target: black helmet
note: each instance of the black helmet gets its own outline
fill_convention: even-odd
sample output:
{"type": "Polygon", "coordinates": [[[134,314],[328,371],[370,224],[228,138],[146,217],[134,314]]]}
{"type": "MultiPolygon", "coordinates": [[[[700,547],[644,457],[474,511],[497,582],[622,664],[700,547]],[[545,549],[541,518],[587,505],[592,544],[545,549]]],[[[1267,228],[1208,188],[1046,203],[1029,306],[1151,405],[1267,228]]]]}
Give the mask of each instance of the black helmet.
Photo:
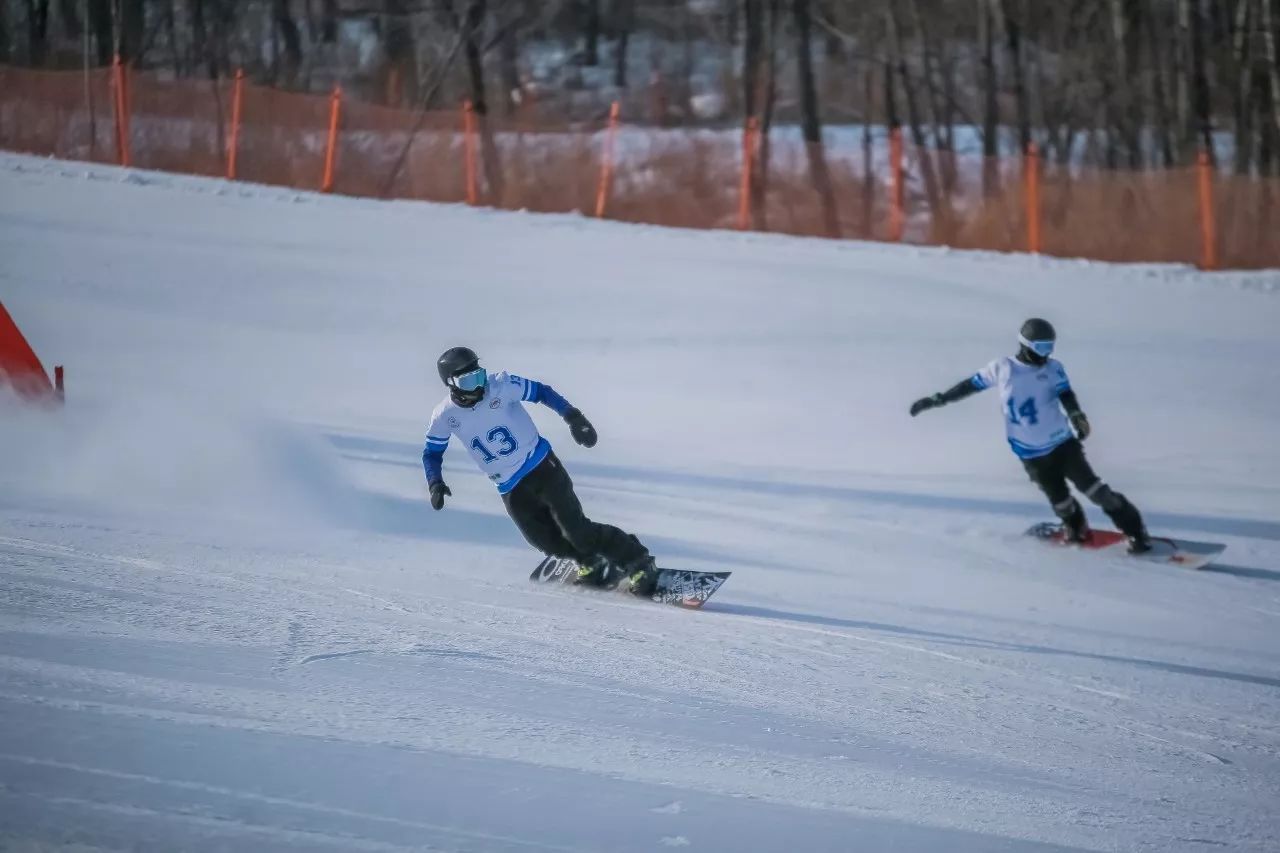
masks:
{"type": "Polygon", "coordinates": [[[487,385],[487,374],[479,364],[478,357],[474,351],[466,347],[454,347],[444,352],[437,361],[438,372],[442,382],[449,388],[451,397],[456,404],[469,408],[473,406],[483,398],[487,385]]]}
{"type": "Polygon", "coordinates": [[[1053,326],[1046,320],[1039,318],[1030,318],[1022,325],[1019,336],[1020,349],[1019,356],[1025,362],[1036,365],[1043,365],[1052,353],[1056,342],[1056,332],[1053,326]]]}

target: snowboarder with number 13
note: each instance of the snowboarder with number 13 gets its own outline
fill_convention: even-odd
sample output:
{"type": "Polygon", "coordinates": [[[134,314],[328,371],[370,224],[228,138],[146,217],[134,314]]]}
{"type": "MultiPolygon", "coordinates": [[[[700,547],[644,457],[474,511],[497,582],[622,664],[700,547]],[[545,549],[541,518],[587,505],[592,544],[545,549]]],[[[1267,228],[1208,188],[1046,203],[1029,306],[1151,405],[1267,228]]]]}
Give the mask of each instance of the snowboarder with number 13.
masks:
{"type": "Polygon", "coordinates": [[[472,349],[457,346],[444,352],[437,361],[438,374],[450,393],[433,412],[422,457],[433,509],[441,510],[450,491],[442,476],[443,455],[453,434],[462,441],[479,467],[496,486],[508,513],[530,545],[549,556],[573,559],[579,566],[578,584],[611,586],[623,579],[631,593],[648,597],[655,589],[658,573],[653,557],[635,536],[610,525],[599,524],[586,517],[569,476],[547,440],[541,436],[523,403],[542,403],[564,418],[576,443],[589,448],[596,444],[597,432],[584,415],[548,385],[505,372],[489,375],[472,349]]]}

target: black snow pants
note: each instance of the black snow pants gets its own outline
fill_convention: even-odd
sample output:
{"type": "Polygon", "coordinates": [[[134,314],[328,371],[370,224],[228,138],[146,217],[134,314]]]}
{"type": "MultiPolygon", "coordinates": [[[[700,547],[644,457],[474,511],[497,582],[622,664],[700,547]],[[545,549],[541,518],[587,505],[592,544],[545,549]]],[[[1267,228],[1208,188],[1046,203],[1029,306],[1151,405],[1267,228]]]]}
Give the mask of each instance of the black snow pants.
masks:
{"type": "Polygon", "coordinates": [[[549,556],[573,558],[581,565],[588,565],[597,557],[603,557],[612,565],[621,568],[648,557],[649,553],[636,537],[613,526],[594,522],[586,517],[569,475],[553,451],[502,498],[508,513],[530,545],[549,556]]]}
{"type": "Polygon", "coordinates": [[[1071,494],[1067,481],[1075,485],[1078,490],[1104,510],[1121,532],[1130,537],[1145,537],[1144,523],[1138,509],[1122,494],[1114,491],[1099,478],[1085,457],[1082,442],[1073,438],[1060,445],[1047,455],[1022,461],[1030,478],[1045,493],[1056,515],[1063,521],[1069,535],[1078,535],[1088,529],[1084,510],[1071,494]]]}

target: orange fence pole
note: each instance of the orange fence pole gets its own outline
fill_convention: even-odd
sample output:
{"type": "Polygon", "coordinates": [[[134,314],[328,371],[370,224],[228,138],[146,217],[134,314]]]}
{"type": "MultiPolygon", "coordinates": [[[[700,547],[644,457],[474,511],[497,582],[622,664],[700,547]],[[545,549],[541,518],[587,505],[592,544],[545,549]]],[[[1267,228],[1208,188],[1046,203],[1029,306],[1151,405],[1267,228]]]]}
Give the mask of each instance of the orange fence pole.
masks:
{"type": "Polygon", "coordinates": [[[889,239],[895,242],[901,241],[904,234],[905,219],[904,204],[903,150],[901,128],[895,127],[890,130],[890,150],[891,196],[889,239]]]}
{"type": "Polygon", "coordinates": [[[236,179],[236,170],[242,111],[243,79],[243,69],[237,69],[234,81],[232,103],[232,117],[229,141],[227,147],[227,172],[226,177],[230,180],[236,179]]]}
{"type": "Polygon", "coordinates": [[[129,107],[126,89],[127,81],[126,70],[118,54],[113,59],[114,110],[117,154],[118,164],[126,167],[130,165],[129,126],[129,107]]]}
{"type": "Polygon", "coordinates": [[[1201,259],[1201,269],[1214,270],[1218,268],[1216,222],[1212,181],[1213,169],[1208,152],[1202,148],[1198,153],[1197,166],[1199,193],[1199,209],[1202,240],[1201,259]]]}
{"type": "Polygon", "coordinates": [[[1040,170],[1040,158],[1037,145],[1033,142],[1029,142],[1025,153],[1024,164],[1027,241],[1027,250],[1032,253],[1041,253],[1041,214],[1039,198],[1040,170]]]}
{"type": "Polygon", "coordinates": [[[757,119],[753,116],[748,118],[743,131],[743,142],[739,205],[737,226],[739,230],[747,230],[750,222],[751,208],[751,191],[755,154],[755,139],[757,131],[757,119]]]}
{"type": "Polygon", "coordinates": [[[600,219],[604,216],[607,198],[612,178],[614,148],[618,127],[620,108],[619,102],[615,100],[611,106],[602,156],[601,170],[598,184],[595,211],[595,216],[600,219]]]}
{"type": "Polygon", "coordinates": [[[342,92],[340,85],[335,85],[332,93],[327,145],[321,191],[325,193],[331,192],[333,188],[337,145],[337,134],[340,117],[342,92]]]}
{"type": "Polygon", "coordinates": [[[472,102],[468,99],[464,103],[463,107],[464,151],[464,170],[466,197],[467,204],[472,206],[477,205],[478,199],[476,159],[474,144],[474,110],[472,102]]]}

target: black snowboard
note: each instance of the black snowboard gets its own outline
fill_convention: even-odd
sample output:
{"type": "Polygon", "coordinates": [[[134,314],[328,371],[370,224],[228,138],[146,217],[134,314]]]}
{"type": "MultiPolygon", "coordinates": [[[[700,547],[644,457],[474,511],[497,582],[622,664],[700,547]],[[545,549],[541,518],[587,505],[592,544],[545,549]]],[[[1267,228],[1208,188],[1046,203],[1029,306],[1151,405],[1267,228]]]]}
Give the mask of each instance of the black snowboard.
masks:
{"type": "MultiPolygon", "coordinates": [[[[654,601],[689,608],[700,608],[725,581],[732,572],[707,572],[666,569],[659,569],[656,589],[649,599],[654,601]]],[[[530,580],[536,582],[575,585],[579,567],[575,560],[564,558],[546,557],[531,574],[530,580]]],[[[582,586],[588,590],[599,589],[614,590],[622,579],[620,575],[612,583],[602,586],[582,586]]]]}

